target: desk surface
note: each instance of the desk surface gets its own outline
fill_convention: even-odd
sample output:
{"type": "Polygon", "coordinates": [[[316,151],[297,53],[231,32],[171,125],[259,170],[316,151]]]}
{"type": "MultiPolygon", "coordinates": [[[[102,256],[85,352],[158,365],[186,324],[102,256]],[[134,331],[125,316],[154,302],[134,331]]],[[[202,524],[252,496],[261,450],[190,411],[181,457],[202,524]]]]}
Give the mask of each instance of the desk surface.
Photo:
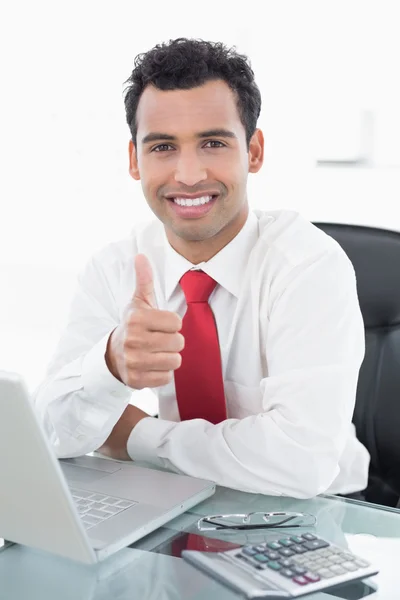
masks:
{"type": "MultiPolygon", "coordinates": [[[[201,573],[178,557],[188,538],[184,533],[196,533],[198,517],[205,515],[259,510],[266,511],[289,511],[309,512],[317,516],[316,533],[325,538],[364,557],[374,563],[380,571],[379,575],[366,582],[341,591],[315,594],[307,597],[316,600],[339,598],[351,600],[368,597],[374,600],[394,600],[399,597],[398,560],[400,553],[400,511],[332,496],[321,496],[311,500],[300,500],[249,494],[218,487],[215,495],[142,540],[99,565],[83,566],[30,549],[14,545],[0,553],[0,600],[7,600],[169,600],[234,600],[240,597],[201,573]]],[[[236,543],[257,542],[269,534],[264,532],[212,532],[213,539],[207,539],[210,546],[219,540],[236,543]]]]}

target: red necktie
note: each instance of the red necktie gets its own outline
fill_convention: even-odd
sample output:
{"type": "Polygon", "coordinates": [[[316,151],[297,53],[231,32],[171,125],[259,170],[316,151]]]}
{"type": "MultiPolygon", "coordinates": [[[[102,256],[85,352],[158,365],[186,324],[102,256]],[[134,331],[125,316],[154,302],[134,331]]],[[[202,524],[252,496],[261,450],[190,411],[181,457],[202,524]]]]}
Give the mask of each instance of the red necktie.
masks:
{"type": "Polygon", "coordinates": [[[227,419],[220,350],[214,316],[208,302],[209,296],[218,283],[202,271],[194,270],[188,272],[179,280],[187,301],[187,310],[183,319],[181,332],[185,339],[185,346],[181,353],[182,359],[181,367],[174,371],[177,401],[181,420],[200,418],[215,424],[227,419]]]}

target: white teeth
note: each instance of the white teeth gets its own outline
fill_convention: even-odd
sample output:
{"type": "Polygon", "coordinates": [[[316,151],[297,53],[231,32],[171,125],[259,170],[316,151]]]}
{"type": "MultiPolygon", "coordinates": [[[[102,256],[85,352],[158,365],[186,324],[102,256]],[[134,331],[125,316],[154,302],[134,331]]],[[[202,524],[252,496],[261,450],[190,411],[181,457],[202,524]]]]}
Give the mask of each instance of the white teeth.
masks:
{"type": "Polygon", "coordinates": [[[181,206],[196,206],[205,204],[211,201],[212,200],[212,196],[205,196],[198,198],[192,199],[174,198],[174,202],[177,204],[181,206]]]}

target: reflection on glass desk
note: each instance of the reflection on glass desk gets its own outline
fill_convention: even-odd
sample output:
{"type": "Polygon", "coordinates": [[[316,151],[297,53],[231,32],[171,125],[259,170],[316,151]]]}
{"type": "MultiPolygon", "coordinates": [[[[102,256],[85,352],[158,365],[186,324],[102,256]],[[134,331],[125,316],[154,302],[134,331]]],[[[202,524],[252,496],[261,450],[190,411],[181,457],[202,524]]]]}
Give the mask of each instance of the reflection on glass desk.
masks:
{"type": "Polygon", "coordinates": [[[368,597],[374,600],[396,600],[399,596],[397,570],[397,558],[400,554],[400,511],[347,499],[331,496],[321,496],[311,500],[298,500],[249,494],[218,487],[215,495],[145,538],[98,565],[84,566],[37,551],[15,545],[0,552],[0,600],[11,600],[60,600],[147,599],[232,600],[240,597],[179,558],[182,550],[199,544],[211,551],[243,544],[256,543],[268,539],[268,531],[211,531],[201,535],[197,527],[198,518],[205,515],[254,511],[291,511],[312,513],[317,517],[316,534],[363,557],[376,565],[380,572],[376,577],[327,592],[304,597],[318,600],[340,598],[351,600],[368,597]]]}

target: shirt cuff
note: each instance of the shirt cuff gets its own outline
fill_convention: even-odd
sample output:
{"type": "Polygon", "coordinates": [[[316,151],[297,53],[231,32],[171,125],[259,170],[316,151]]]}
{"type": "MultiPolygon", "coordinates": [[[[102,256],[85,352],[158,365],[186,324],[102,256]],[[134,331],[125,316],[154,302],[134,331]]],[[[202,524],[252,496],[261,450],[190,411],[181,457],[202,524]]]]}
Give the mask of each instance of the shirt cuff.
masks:
{"type": "Polygon", "coordinates": [[[128,439],[127,446],[127,452],[132,460],[140,462],[146,462],[158,467],[167,468],[170,466],[169,461],[158,456],[158,451],[164,439],[179,423],[159,419],[152,417],[146,417],[139,421],[132,431],[128,439]]]}
{"type": "Polygon", "coordinates": [[[109,405],[114,407],[117,400],[122,400],[125,405],[132,395],[133,390],[120,381],[112,375],[107,366],[105,359],[105,354],[109,337],[111,333],[111,331],[95,345],[86,355],[83,360],[82,367],[82,380],[85,391],[89,397],[97,401],[101,398],[102,406],[107,405],[107,397],[109,400],[109,405]]]}

